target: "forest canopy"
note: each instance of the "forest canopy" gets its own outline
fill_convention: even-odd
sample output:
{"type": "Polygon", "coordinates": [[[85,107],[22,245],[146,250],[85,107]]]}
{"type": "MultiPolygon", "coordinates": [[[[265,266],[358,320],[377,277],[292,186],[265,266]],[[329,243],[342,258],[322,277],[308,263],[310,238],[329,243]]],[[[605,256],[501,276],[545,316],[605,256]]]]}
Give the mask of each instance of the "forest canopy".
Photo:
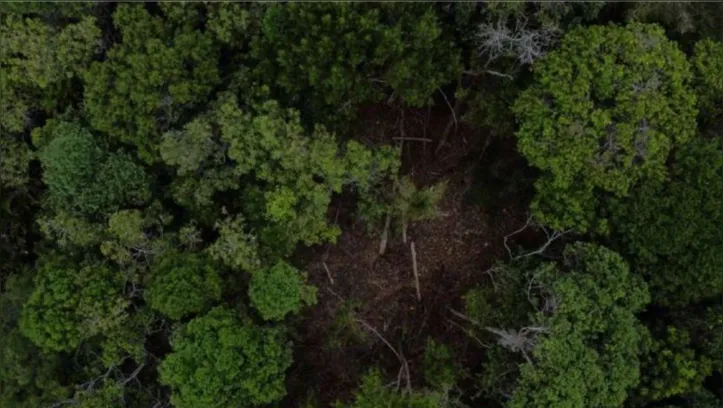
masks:
{"type": "Polygon", "coordinates": [[[89,3],[0,3],[0,408],[185,408],[294,407],[307,408],[589,408],[722,407],[723,396],[723,4],[687,2],[265,3],[209,2],[89,3]]]}

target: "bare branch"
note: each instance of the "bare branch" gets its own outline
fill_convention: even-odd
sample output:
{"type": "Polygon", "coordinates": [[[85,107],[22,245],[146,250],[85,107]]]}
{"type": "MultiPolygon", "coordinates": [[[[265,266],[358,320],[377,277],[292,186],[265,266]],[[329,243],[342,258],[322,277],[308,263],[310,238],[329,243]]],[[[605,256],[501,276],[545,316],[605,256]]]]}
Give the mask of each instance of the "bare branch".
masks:
{"type": "Polygon", "coordinates": [[[511,75],[498,72],[498,71],[489,70],[485,70],[485,73],[491,74],[492,75],[501,77],[506,78],[512,80],[515,78],[511,76],[511,75]]]}
{"type": "Polygon", "coordinates": [[[559,231],[555,231],[550,235],[545,227],[541,227],[548,237],[548,240],[541,247],[536,250],[518,256],[514,258],[515,260],[534,255],[539,255],[543,253],[553,242],[572,231],[571,229],[566,230],[561,232],[559,231]]]}
{"type": "Polygon", "coordinates": [[[135,379],[142,369],[144,368],[145,364],[140,364],[131,374],[128,378],[121,382],[121,385],[125,386],[127,383],[135,379]]]}
{"type": "Polygon", "coordinates": [[[484,348],[489,348],[490,346],[482,341],[472,333],[472,331],[466,328],[450,319],[446,319],[448,323],[449,323],[457,327],[462,330],[466,334],[473,339],[484,348]]]}
{"type": "Polygon", "coordinates": [[[510,30],[505,21],[499,21],[495,24],[484,23],[480,25],[477,33],[478,47],[478,54],[487,54],[488,60],[487,64],[501,57],[515,57],[521,65],[531,64],[538,59],[544,56],[549,48],[557,41],[557,30],[549,28],[533,30],[527,29],[525,20],[518,20],[514,28],[510,30]]]}
{"type": "Polygon", "coordinates": [[[385,221],[384,229],[381,235],[380,246],[379,251],[379,255],[383,255],[385,253],[387,244],[389,230],[391,222],[391,217],[392,215],[390,210],[387,214],[385,221]]]}
{"type": "Polygon", "coordinates": [[[541,255],[554,241],[573,231],[569,229],[562,231],[550,231],[546,226],[539,225],[535,222],[534,217],[530,214],[522,227],[515,231],[507,235],[503,239],[503,243],[512,261],[535,255],[541,255]],[[531,225],[538,226],[545,234],[547,238],[546,242],[536,250],[530,252],[515,256],[512,255],[512,251],[508,245],[509,238],[520,233],[531,225]]]}
{"type": "Polygon", "coordinates": [[[356,319],[358,323],[359,323],[376,335],[394,354],[398,359],[402,366],[405,372],[406,376],[407,391],[411,393],[412,390],[411,385],[411,381],[409,368],[407,360],[373,327],[365,321],[361,319],[356,319]]]}
{"type": "Polygon", "coordinates": [[[406,137],[394,137],[393,140],[405,141],[409,141],[428,142],[433,142],[433,140],[428,138],[407,137],[406,137]]]}
{"type": "Polygon", "coordinates": [[[322,261],[322,265],[324,269],[331,284],[332,285],[334,285],[334,280],[330,271],[326,263],[322,261]]]}
{"type": "Polygon", "coordinates": [[[417,263],[417,259],[415,247],[415,243],[411,241],[410,246],[412,256],[413,272],[415,280],[415,284],[417,296],[418,301],[421,302],[422,298],[421,296],[421,292],[419,278],[417,263]]]}
{"type": "Polygon", "coordinates": [[[504,237],[503,242],[508,254],[511,259],[515,259],[512,254],[512,252],[507,243],[509,238],[523,231],[532,223],[533,223],[533,218],[532,214],[529,214],[527,219],[525,223],[522,227],[515,231],[505,236],[504,237]]]}
{"type": "Polygon", "coordinates": [[[451,112],[454,123],[455,128],[459,127],[458,126],[458,123],[456,115],[455,110],[450,103],[446,95],[441,89],[442,88],[438,88],[438,90],[442,95],[445,101],[451,112]]]}
{"type": "Polygon", "coordinates": [[[528,355],[527,352],[532,350],[536,344],[536,334],[548,331],[547,327],[535,326],[528,326],[530,327],[525,327],[516,332],[514,330],[504,329],[500,329],[489,327],[485,327],[486,330],[498,336],[498,344],[503,347],[515,352],[520,352],[527,361],[528,363],[532,364],[532,361],[528,355]]]}

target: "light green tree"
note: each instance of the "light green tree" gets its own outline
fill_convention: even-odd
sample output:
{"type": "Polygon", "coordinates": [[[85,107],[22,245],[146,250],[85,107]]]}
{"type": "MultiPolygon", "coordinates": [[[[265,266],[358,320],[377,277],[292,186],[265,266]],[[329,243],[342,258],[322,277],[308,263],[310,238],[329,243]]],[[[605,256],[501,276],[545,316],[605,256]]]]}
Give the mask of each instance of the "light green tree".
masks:
{"type": "MultiPolygon", "coordinates": [[[[308,133],[303,127],[298,111],[283,108],[276,102],[270,101],[254,107],[251,111],[243,111],[232,95],[224,94],[208,114],[188,124],[182,131],[165,133],[161,147],[163,159],[175,167],[179,175],[190,182],[183,181],[184,191],[196,185],[200,188],[188,192],[193,194],[190,205],[210,205],[214,193],[238,188],[243,199],[243,219],[238,218],[226,227],[219,245],[228,245],[231,228],[250,236],[241,240],[253,246],[257,245],[280,255],[288,255],[299,242],[308,245],[334,240],[339,233],[338,228],[328,223],[326,215],[332,194],[341,192],[344,187],[366,191],[389,178],[398,166],[398,155],[389,146],[371,150],[353,141],[339,147],[334,135],[320,126],[308,133]]],[[[232,254],[216,251],[218,257],[228,257],[232,254]]]]}
{"type": "Polygon", "coordinates": [[[281,320],[290,313],[298,313],[302,307],[316,303],[316,288],[305,284],[305,276],[297,269],[283,261],[279,261],[272,267],[253,272],[249,286],[249,297],[253,306],[265,320],[281,320]]]}
{"type": "Polygon", "coordinates": [[[353,402],[347,404],[337,403],[335,408],[375,408],[379,407],[392,408],[438,408],[443,407],[444,395],[436,392],[416,391],[409,393],[403,393],[392,387],[385,387],[381,373],[377,370],[372,370],[362,378],[359,390],[355,393],[353,402]]]}
{"type": "Polygon", "coordinates": [[[161,382],[172,389],[171,402],[175,407],[186,408],[202,406],[212,408],[250,407],[279,401],[285,394],[284,374],[292,361],[291,350],[283,332],[278,328],[259,327],[238,317],[234,311],[222,308],[215,308],[205,315],[194,319],[174,333],[172,340],[173,352],[166,356],[159,368],[161,382]]]}
{"type": "Polygon", "coordinates": [[[69,351],[78,346],[83,340],[99,334],[104,334],[110,329],[118,325],[125,319],[127,302],[122,295],[122,283],[113,271],[102,265],[93,265],[74,267],[60,260],[50,260],[44,262],[38,272],[33,293],[23,307],[19,325],[24,335],[40,348],[49,351],[69,351]]]}
{"type": "Polygon", "coordinates": [[[590,227],[594,217],[597,193],[606,193],[621,197],[627,196],[634,184],[642,180],[663,180],[666,174],[665,163],[671,150],[689,140],[695,133],[695,95],[687,88],[692,77],[685,56],[658,26],[633,24],[624,27],[601,26],[573,29],[566,34],[559,47],[534,66],[535,83],[519,97],[514,106],[520,125],[517,137],[519,150],[531,164],[544,172],[536,184],[537,195],[531,207],[539,221],[558,229],[574,228],[583,232],[590,227]]]}
{"type": "Polygon", "coordinates": [[[700,117],[704,123],[709,124],[712,129],[720,131],[720,126],[723,121],[723,78],[721,78],[720,73],[723,69],[723,42],[706,39],[696,43],[692,61],[695,75],[695,79],[694,83],[698,98],[701,111],[700,117]]]}
{"type": "Polygon", "coordinates": [[[621,406],[630,390],[637,385],[640,375],[639,357],[648,338],[647,331],[637,319],[636,314],[650,301],[647,288],[642,280],[630,273],[628,266],[619,255],[608,249],[590,244],[578,243],[567,247],[565,251],[565,266],[561,268],[554,264],[543,264],[532,275],[541,284],[539,303],[541,311],[536,314],[533,324],[513,335],[501,334],[497,342],[508,348],[515,348],[523,353],[529,352],[528,362],[521,366],[519,379],[507,407],[602,407],[621,406]]]}
{"type": "Polygon", "coordinates": [[[20,132],[28,127],[32,110],[41,110],[53,113],[65,104],[65,100],[72,87],[72,79],[81,75],[88,67],[93,58],[99,50],[101,30],[97,27],[94,17],[82,16],[73,24],[49,24],[39,18],[30,18],[10,10],[0,14],[0,36],[3,40],[0,49],[0,132],[5,138],[5,132],[20,132]]]}

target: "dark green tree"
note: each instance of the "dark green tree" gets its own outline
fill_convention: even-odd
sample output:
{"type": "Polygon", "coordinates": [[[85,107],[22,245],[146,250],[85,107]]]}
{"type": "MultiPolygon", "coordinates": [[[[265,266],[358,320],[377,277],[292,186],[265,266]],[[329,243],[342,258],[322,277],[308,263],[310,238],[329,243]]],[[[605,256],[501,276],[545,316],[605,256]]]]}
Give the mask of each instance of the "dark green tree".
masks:
{"type": "Polygon", "coordinates": [[[723,292],[723,277],[720,273],[720,267],[723,263],[723,254],[720,250],[720,243],[723,239],[723,230],[719,227],[723,221],[723,146],[721,139],[708,140],[698,139],[691,142],[676,153],[669,183],[644,183],[626,200],[620,200],[612,204],[613,236],[630,256],[637,270],[645,276],[651,286],[654,299],[659,303],[680,305],[693,300],[721,296],[723,292]]]}
{"type": "Polygon", "coordinates": [[[428,5],[410,4],[389,4],[371,8],[368,4],[343,3],[339,4],[291,4],[276,4],[267,11],[262,24],[262,34],[255,43],[253,54],[259,61],[258,73],[264,82],[281,90],[294,106],[304,109],[308,97],[310,105],[304,113],[310,113],[315,122],[332,123],[341,115],[353,115],[356,107],[365,102],[379,100],[390,88],[406,103],[416,106],[426,105],[437,88],[455,79],[459,68],[459,56],[452,44],[451,39],[444,36],[434,9],[428,5]]]}
{"type": "MultiPolygon", "coordinates": [[[[116,44],[108,51],[106,60],[94,63],[85,76],[84,103],[88,118],[95,129],[106,133],[120,140],[137,146],[139,156],[148,161],[156,161],[161,134],[182,119],[193,107],[205,102],[212,89],[219,81],[217,66],[217,49],[209,35],[193,28],[193,18],[188,18],[174,21],[150,14],[143,5],[122,4],[113,13],[113,24],[122,34],[122,41],[116,44]]],[[[185,8],[192,15],[198,12],[193,9],[185,8]]]]}
{"type": "Polygon", "coordinates": [[[86,129],[75,123],[63,122],[53,126],[53,139],[44,146],[40,152],[40,157],[44,172],[43,177],[49,189],[51,202],[61,210],[90,215],[101,213],[112,213],[124,205],[141,205],[149,196],[148,180],[143,168],[131,160],[130,156],[124,153],[107,153],[103,151],[93,135],[86,129]]]}

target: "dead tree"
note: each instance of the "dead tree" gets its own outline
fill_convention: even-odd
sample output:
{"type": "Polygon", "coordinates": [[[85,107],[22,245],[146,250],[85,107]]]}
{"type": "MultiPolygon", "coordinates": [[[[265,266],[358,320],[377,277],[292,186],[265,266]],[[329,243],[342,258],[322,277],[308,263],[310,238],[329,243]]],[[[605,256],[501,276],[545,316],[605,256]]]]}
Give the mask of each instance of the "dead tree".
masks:
{"type": "Polygon", "coordinates": [[[510,29],[505,21],[499,21],[495,24],[484,23],[479,26],[477,33],[478,51],[479,55],[487,55],[487,65],[502,57],[514,57],[520,65],[528,65],[545,55],[547,51],[557,40],[558,32],[554,28],[527,29],[525,20],[518,20],[514,28],[510,29]]]}
{"type": "Polygon", "coordinates": [[[537,342],[537,334],[549,331],[546,327],[538,326],[529,326],[516,331],[509,329],[502,329],[487,327],[484,329],[498,336],[497,343],[501,346],[515,352],[520,352],[528,363],[532,364],[532,360],[527,353],[533,350],[537,342]]]}

